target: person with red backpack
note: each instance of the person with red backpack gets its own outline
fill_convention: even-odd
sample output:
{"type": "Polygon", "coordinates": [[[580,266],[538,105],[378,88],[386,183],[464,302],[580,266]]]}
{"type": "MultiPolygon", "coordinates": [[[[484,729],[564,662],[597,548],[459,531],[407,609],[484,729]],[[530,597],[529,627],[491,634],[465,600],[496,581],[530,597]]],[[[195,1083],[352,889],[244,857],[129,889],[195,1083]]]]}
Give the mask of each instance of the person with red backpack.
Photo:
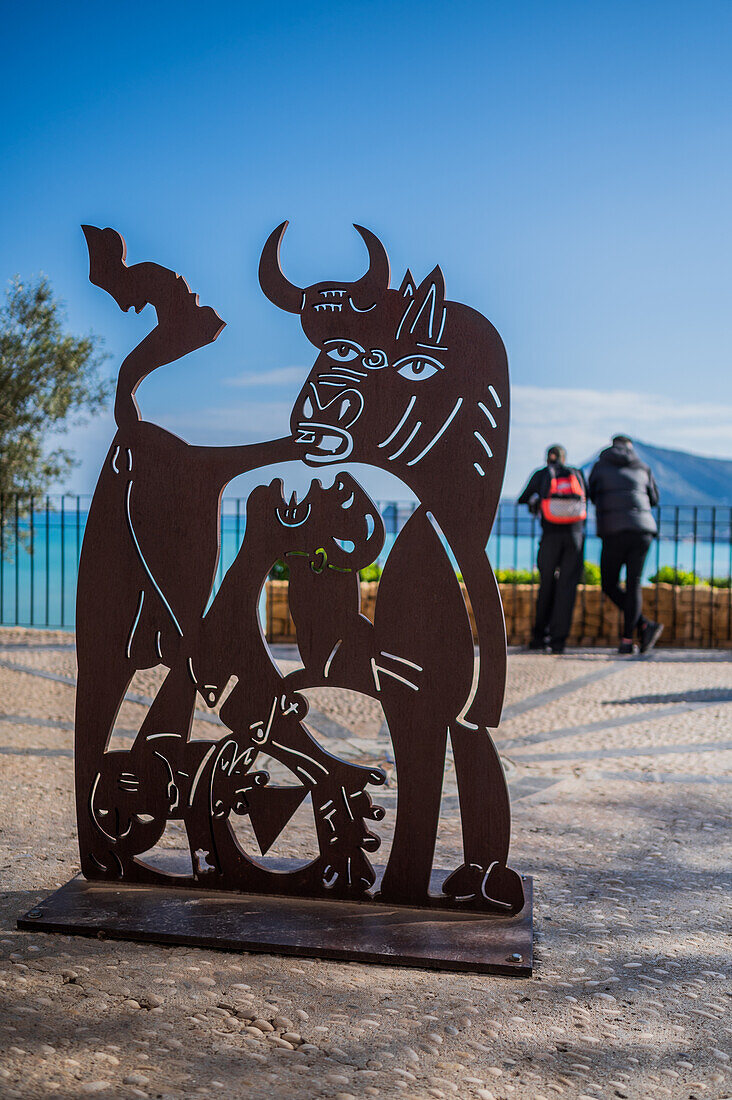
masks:
{"type": "Polygon", "coordinates": [[[585,522],[587,511],[587,488],[582,471],[566,465],[566,451],[561,445],[552,445],[547,452],[545,467],[534,472],[518,499],[518,504],[527,504],[532,514],[541,516],[542,533],[537,560],[540,577],[533,633],[529,648],[557,654],[563,653],[570,629],[577,587],[583,573],[585,522]]]}

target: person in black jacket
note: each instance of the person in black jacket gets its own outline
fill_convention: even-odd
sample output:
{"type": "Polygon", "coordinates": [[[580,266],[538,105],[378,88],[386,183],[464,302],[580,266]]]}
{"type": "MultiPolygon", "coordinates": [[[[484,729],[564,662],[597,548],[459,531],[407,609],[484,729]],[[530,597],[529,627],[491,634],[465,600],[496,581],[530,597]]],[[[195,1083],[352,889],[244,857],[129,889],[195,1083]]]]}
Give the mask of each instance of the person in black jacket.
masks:
{"type": "Polygon", "coordinates": [[[619,653],[630,654],[634,652],[633,638],[637,629],[642,653],[653,647],[663,631],[663,625],[643,617],[641,580],[643,568],[650,545],[657,534],[657,527],[652,510],[658,503],[659,494],[651,469],[639,459],[628,436],[613,436],[612,446],[602,451],[590,473],[588,493],[596,508],[597,532],[602,541],[601,564],[602,591],[623,612],[624,624],[619,653]],[[625,589],[619,587],[620,572],[624,565],[626,572],[625,589]]]}
{"type": "Polygon", "coordinates": [[[587,492],[584,477],[580,470],[566,466],[566,450],[558,444],[547,449],[546,466],[534,472],[518,499],[518,504],[527,504],[532,514],[541,515],[542,531],[537,560],[540,577],[533,634],[528,648],[562,654],[570,629],[578,582],[582,575],[584,560],[584,538],[587,492]],[[558,485],[568,492],[564,499],[552,492],[558,485]]]}

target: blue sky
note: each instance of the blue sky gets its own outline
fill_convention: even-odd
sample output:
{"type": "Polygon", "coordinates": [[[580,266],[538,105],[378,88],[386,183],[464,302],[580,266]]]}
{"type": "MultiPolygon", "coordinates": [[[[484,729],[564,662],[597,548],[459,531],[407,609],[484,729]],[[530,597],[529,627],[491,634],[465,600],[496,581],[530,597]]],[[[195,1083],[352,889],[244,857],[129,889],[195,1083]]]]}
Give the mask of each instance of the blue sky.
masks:
{"type": "MultiPolygon", "coordinates": [[[[47,273],[66,304],[71,328],[103,334],[116,364],[150,326],[148,316],[122,315],[112,300],[89,284],[81,222],[117,227],[127,239],[129,262],[150,258],[176,269],[229,324],[216,345],[155,373],[138,392],[143,413],[194,442],[228,443],[281,434],[313,353],[294,318],[273,309],[260,292],[255,272],[262,242],[281,219],[292,221],[283,251],[287,275],[300,284],[361,274],[365,254],[351,222],[371,227],[388,247],[396,281],[408,264],[419,278],[440,262],[450,297],[476,306],[495,323],[507,344],[514,388],[514,423],[506,489],[516,490],[548,441],[564,441],[578,462],[621,429],[649,442],[716,455],[732,455],[732,311],[730,305],[732,178],[732,7],[729,3],[395,2],[200,5],[169,3],[3,5],[0,132],[0,275],[47,273]]],[[[113,427],[103,416],[69,438],[83,460],[69,487],[90,491],[113,427]]],[[[408,495],[383,474],[368,481],[378,495],[408,495]]]]}

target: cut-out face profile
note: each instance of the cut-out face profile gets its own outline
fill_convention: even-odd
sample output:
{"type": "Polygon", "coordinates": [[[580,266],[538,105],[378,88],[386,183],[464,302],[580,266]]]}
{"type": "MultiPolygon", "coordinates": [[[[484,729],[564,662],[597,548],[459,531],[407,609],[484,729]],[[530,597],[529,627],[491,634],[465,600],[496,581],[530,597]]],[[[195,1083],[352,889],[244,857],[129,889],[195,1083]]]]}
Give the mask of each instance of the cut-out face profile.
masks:
{"type": "Polygon", "coordinates": [[[267,240],[260,262],[260,281],[265,293],[277,306],[298,314],[304,333],[319,353],[292,411],[291,429],[306,462],[315,466],[347,461],[363,462],[389,470],[419,492],[429,485],[427,496],[434,497],[435,471],[448,466],[472,495],[497,496],[502,479],[508,438],[508,383],[503,346],[491,322],[470,307],[446,299],[443,275],[438,266],[417,286],[408,269],[398,290],[389,288],[389,260],[381,242],[365,228],[356,227],[368,247],[369,263],[367,274],[354,283],[321,282],[304,289],[293,286],[280,269],[279,248],[287,223],[282,223],[267,240]]]}
{"type": "Polygon", "coordinates": [[[339,472],[330,488],[324,489],[319,480],[313,480],[304,498],[299,501],[295,493],[286,501],[281,479],[275,479],[269,485],[256,488],[247,500],[247,531],[256,533],[257,541],[270,547],[275,561],[279,556],[290,562],[293,556],[308,557],[313,571],[318,572],[328,569],[355,573],[375,561],[383,547],[385,531],[378,510],[360,485],[347,472],[339,472]]]}
{"type": "Polygon", "coordinates": [[[162,754],[155,754],[143,769],[138,767],[131,753],[126,751],[111,751],[102,756],[100,768],[91,790],[89,806],[91,815],[100,831],[124,851],[141,852],[153,847],[164,831],[166,821],[175,800],[175,787],[170,766],[162,754]]]}

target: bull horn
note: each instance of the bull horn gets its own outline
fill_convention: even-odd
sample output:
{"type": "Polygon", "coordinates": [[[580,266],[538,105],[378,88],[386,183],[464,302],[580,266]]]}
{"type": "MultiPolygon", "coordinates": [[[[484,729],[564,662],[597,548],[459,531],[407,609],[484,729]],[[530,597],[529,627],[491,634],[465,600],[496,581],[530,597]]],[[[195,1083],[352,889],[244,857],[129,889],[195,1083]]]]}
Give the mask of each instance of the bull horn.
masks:
{"type": "Polygon", "coordinates": [[[362,238],[369,252],[369,268],[365,275],[352,286],[351,297],[370,304],[388,289],[390,277],[390,266],[388,256],[382,243],[371,231],[361,226],[353,224],[355,228],[362,238]]]}
{"type": "Polygon", "coordinates": [[[294,313],[301,313],[304,291],[287,280],[282,271],[279,256],[282,239],[289,223],[286,219],[269,235],[262,252],[259,267],[259,279],[261,288],[270,301],[279,308],[294,313]]]}

